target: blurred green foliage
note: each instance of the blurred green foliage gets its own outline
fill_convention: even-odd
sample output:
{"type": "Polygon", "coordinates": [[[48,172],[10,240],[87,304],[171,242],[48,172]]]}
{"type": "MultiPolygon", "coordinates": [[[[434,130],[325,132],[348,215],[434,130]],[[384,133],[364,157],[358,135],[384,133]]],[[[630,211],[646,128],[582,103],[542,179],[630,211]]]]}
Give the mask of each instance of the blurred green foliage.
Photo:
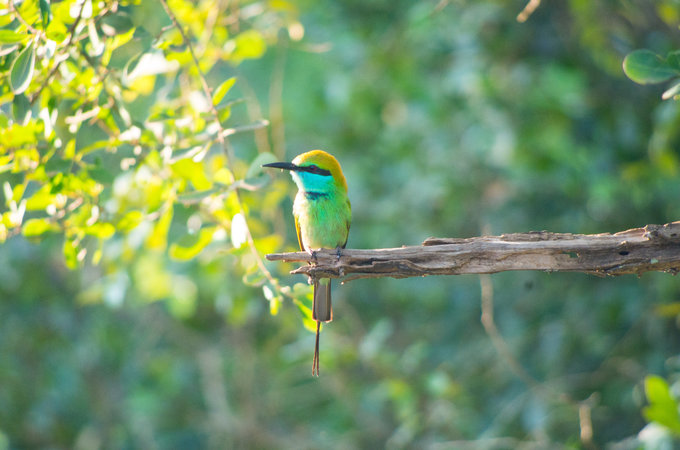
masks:
{"type": "Polygon", "coordinates": [[[322,332],[321,379],[309,377],[314,337],[309,331],[309,287],[286,273],[293,266],[265,263],[263,254],[296,248],[290,207],[294,186],[285,175],[263,175],[259,165],[319,147],[336,154],[348,179],[354,217],[348,247],[371,248],[416,244],[429,236],[459,237],[536,230],[583,233],[608,232],[680,219],[680,110],[675,103],[658,100],[663,88],[632,83],[665,81],[678,75],[675,57],[680,10],[674,0],[543,2],[523,24],[515,19],[526,3],[495,0],[372,1],[89,1],[0,1],[0,240],[0,448],[623,448],[669,448],[678,436],[680,285],[668,273],[604,279],[578,274],[506,273],[491,276],[482,301],[482,280],[474,276],[396,280],[360,280],[335,288],[336,320],[322,332]],[[501,346],[480,322],[481,306],[492,309],[501,346]]]}

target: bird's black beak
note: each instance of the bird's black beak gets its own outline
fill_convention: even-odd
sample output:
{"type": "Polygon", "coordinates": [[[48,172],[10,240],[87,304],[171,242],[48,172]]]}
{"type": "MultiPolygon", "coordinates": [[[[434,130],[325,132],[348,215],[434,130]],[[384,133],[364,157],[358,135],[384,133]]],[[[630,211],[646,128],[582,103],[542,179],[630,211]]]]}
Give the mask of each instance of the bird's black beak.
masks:
{"type": "Polygon", "coordinates": [[[296,171],[299,170],[299,166],[296,165],[289,162],[273,162],[275,163],[271,163],[262,165],[262,167],[276,168],[281,169],[292,171],[296,171]]]}

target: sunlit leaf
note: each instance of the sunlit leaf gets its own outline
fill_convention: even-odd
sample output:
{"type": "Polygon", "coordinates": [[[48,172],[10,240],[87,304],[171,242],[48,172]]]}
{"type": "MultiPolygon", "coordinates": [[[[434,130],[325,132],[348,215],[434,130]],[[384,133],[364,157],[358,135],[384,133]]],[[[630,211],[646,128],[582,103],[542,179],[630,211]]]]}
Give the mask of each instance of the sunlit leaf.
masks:
{"type": "Polygon", "coordinates": [[[134,210],[126,213],[118,222],[116,226],[117,230],[123,233],[127,233],[138,226],[144,219],[144,214],[140,211],[134,210]]]}
{"type": "Polygon", "coordinates": [[[67,38],[68,34],[68,30],[61,20],[52,20],[48,26],[46,30],[46,34],[47,38],[57,43],[61,43],[67,38]]]}
{"type": "Polygon", "coordinates": [[[66,266],[72,270],[76,269],[78,266],[78,247],[75,241],[68,238],[64,240],[63,252],[66,266]]]}
{"type": "Polygon", "coordinates": [[[171,167],[174,174],[191,182],[195,189],[200,190],[204,190],[209,189],[212,185],[206,176],[202,162],[196,162],[188,158],[183,158],[173,163],[171,167]]]}
{"type": "Polygon", "coordinates": [[[29,86],[33,76],[35,61],[35,50],[34,41],[31,41],[17,56],[12,65],[10,72],[10,85],[14,94],[19,94],[25,91],[29,86]]]}
{"type": "Polygon", "coordinates": [[[85,233],[105,240],[111,238],[114,234],[116,230],[112,224],[103,222],[98,222],[85,228],[85,233]]]}
{"type": "Polygon", "coordinates": [[[36,237],[48,232],[58,231],[59,227],[48,219],[29,219],[23,224],[22,229],[22,234],[27,237],[36,237]]]}
{"type": "Polygon", "coordinates": [[[213,104],[218,105],[236,82],[236,77],[231,77],[220,84],[213,94],[213,104]]]}
{"type": "Polygon", "coordinates": [[[674,76],[680,75],[680,70],[673,68],[662,57],[649,50],[644,49],[633,51],[626,56],[623,63],[623,70],[628,77],[635,82],[641,84],[650,84],[659,83],[667,80],[674,76]]]}
{"type": "Polygon", "coordinates": [[[231,171],[225,167],[221,167],[215,172],[213,176],[213,181],[220,184],[227,185],[231,185],[234,181],[234,177],[231,171]]]}
{"type": "Polygon", "coordinates": [[[198,234],[187,235],[182,238],[176,243],[171,244],[169,251],[169,256],[175,259],[184,261],[189,260],[195,257],[208,245],[212,242],[212,239],[215,229],[214,227],[202,229],[198,234]]]}
{"type": "Polygon", "coordinates": [[[18,33],[14,31],[6,29],[2,29],[0,32],[0,43],[5,44],[13,44],[20,43],[28,39],[29,35],[18,33]]]}
{"type": "Polygon", "coordinates": [[[645,383],[645,392],[649,405],[643,411],[646,418],[650,421],[656,422],[667,427],[675,433],[680,433],[680,414],[678,410],[678,404],[671,394],[668,384],[663,378],[654,375],[646,376],[645,383]]]}
{"type": "Polygon", "coordinates": [[[173,215],[173,209],[172,205],[168,205],[154,226],[153,230],[146,240],[146,246],[151,249],[164,249],[167,245],[167,237],[173,215]]]}
{"type": "Polygon", "coordinates": [[[235,39],[235,50],[233,56],[237,59],[247,59],[260,58],[264,53],[266,49],[266,44],[260,32],[253,29],[252,29],[241,32],[235,39]]]}

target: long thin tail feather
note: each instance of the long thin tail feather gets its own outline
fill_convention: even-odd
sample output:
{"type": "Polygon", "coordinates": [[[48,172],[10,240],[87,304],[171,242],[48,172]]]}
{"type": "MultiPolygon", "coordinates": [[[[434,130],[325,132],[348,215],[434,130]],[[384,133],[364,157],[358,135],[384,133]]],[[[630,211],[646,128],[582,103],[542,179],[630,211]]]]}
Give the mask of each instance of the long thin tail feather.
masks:
{"type": "Polygon", "coordinates": [[[331,286],[330,279],[324,279],[321,281],[315,281],[314,286],[314,296],[312,314],[313,319],[317,321],[316,338],[312,374],[314,376],[319,376],[319,343],[320,323],[332,321],[333,317],[331,298],[331,286]]]}
{"type": "Polygon", "coordinates": [[[320,322],[318,321],[317,320],[316,338],[314,355],[312,375],[318,377],[319,375],[319,340],[320,322]]]}

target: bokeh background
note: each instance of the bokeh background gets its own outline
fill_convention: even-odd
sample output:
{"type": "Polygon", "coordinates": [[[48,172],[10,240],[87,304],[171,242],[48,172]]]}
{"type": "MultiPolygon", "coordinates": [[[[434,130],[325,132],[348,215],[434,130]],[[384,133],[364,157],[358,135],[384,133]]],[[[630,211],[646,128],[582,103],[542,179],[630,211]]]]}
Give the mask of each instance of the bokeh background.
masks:
{"type": "MultiPolygon", "coordinates": [[[[660,374],[677,393],[680,379],[680,280],[666,273],[600,278],[582,274],[522,272],[477,276],[358,280],[334,288],[335,320],[321,334],[321,378],[310,377],[314,336],[303,322],[304,305],[284,295],[272,311],[260,276],[247,271],[248,252],[217,239],[188,262],[144,241],[151,228],[141,225],[137,231],[105,240],[100,263],[66,268],[60,235],[47,236],[38,243],[12,236],[0,249],[0,449],[56,448],[428,448],[673,448],[674,428],[648,422],[644,378],[660,374]],[[480,321],[483,300],[487,314],[493,310],[494,323],[480,321]]],[[[680,3],[670,0],[543,2],[524,23],[516,21],[526,1],[304,0],[236,3],[244,20],[265,37],[261,56],[217,65],[206,75],[211,85],[236,75],[232,116],[237,123],[266,118],[271,126],[231,137],[237,179],[260,152],[287,159],[316,147],[336,155],[348,180],[353,216],[348,248],[376,248],[418,244],[428,237],[460,237],[540,230],[577,233],[612,232],[680,219],[680,109],[674,100],[661,101],[662,86],[640,86],[624,77],[622,59],[635,48],[649,48],[662,54],[680,47],[680,3]],[[273,9],[286,25],[270,20],[273,9]]],[[[291,209],[294,185],[285,173],[263,174],[264,183],[242,193],[250,229],[262,252],[293,251],[296,245],[291,209]]],[[[308,293],[304,280],[287,274],[295,265],[265,263],[284,291],[308,293]]],[[[121,6],[139,25],[164,14],[162,8],[146,0],[140,4],[121,6]]],[[[170,241],[186,233],[192,206],[177,206],[168,235],[170,241]]],[[[133,170],[133,178],[122,176],[108,197],[127,196],[143,176],[133,170]]],[[[147,103],[130,101],[131,110],[149,110],[147,103]]],[[[199,2],[203,12],[214,2],[199,2]]]]}

